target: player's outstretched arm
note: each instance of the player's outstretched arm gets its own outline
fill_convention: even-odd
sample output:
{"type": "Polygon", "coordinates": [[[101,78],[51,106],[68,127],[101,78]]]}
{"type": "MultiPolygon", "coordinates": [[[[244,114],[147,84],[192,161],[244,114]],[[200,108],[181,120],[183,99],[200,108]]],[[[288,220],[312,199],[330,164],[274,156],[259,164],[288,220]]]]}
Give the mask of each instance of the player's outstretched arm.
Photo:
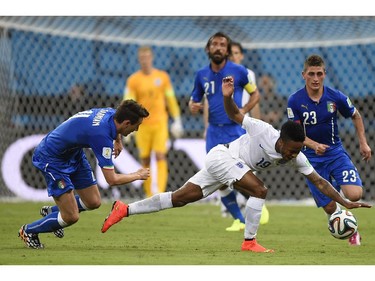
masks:
{"type": "Polygon", "coordinates": [[[242,114],[232,98],[232,96],[234,92],[234,82],[233,77],[229,76],[224,78],[223,79],[222,86],[222,90],[224,102],[224,107],[227,114],[230,119],[239,124],[242,124],[244,117],[244,115],[242,114]]]}
{"type": "Polygon", "coordinates": [[[109,185],[111,186],[129,183],[132,182],[136,180],[146,180],[150,175],[150,169],[148,168],[141,168],[137,171],[133,173],[127,174],[117,174],[114,169],[105,169],[103,168],[101,169],[106,180],[109,185]]]}
{"type": "Polygon", "coordinates": [[[360,207],[371,208],[372,206],[366,203],[360,202],[352,202],[348,200],[341,196],[341,194],[335,190],[333,186],[326,180],[319,175],[315,170],[311,174],[306,176],[320,191],[330,198],[348,209],[358,208],[360,207]]]}

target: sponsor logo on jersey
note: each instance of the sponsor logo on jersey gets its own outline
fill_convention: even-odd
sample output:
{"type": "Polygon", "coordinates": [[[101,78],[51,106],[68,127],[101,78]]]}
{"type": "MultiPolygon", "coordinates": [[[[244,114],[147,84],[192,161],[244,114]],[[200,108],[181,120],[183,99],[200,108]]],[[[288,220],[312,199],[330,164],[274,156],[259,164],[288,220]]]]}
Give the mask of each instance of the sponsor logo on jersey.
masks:
{"type": "Polygon", "coordinates": [[[292,109],[288,107],[287,110],[287,114],[289,119],[295,118],[294,117],[294,115],[292,109]]]}
{"type": "Polygon", "coordinates": [[[112,155],[112,149],[109,147],[103,147],[102,154],[103,157],[107,159],[111,159],[112,155]]]}
{"type": "Polygon", "coordinates": [[[330,101],[328,101],[327,104],[327,108],[328,112],[332,113],[336,111],[336,104],[334,102],[330,101]]]}
{"type": "Polygon", "coordinates": [[[301,104],[301,107],[306,109],[307,110],[308,110],[308,106],[303,104],[301,104]]]}

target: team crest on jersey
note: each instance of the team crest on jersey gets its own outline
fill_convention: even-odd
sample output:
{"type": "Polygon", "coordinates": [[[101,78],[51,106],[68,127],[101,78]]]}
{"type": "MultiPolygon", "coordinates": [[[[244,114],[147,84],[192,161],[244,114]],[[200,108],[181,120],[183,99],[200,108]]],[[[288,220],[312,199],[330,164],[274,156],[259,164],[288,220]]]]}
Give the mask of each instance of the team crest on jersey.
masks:
{"type": "Polygon", "coordinates": [[[332,102],[333,101],[328,101],[327,104],[327,108],[328,112],[332,113],[335,112],[337,107],[336,108],[336,103],[332,102]]]}
{"type": "Polygon", "coordinates": [[[243,164],[244,163],[239,162],[235,164],[237,165],[235,166],[237,166],[242,169],[244,167],[243,164]]]}
{"type": "Polygon", "coordinates": [[[289,119],[290,119],[294,118],[294,115],[292,110],[289,106],[287,109],[287,114],[289,119]]]}
{"type": "Polygon", "coordinates": [[[111,159],[112,153],[112,149],[109,147],[103,147],[102,154],[103,157],[107,159],[111,159]]]}
{"type": "Polygon", "coordinates": [[[155,86],[161,86],[161,79],[160,78],[157,78],[154,80],[155,86]]]}
{"type": "Polygon", "coordinates": [[[66,184],[64,180],[59,180],[57,183],[58,188],[60,189],[64,189],[66,186],[66,184]]]}

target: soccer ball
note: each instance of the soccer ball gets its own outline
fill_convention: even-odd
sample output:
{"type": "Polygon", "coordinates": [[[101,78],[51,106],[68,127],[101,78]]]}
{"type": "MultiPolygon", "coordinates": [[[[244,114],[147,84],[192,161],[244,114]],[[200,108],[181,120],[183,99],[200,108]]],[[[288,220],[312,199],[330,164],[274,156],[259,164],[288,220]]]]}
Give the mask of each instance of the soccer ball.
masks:
{"type": "Polygon", "coordinates": [[[347,239],[351,237],[357,230],[357,221],[353,214],[349,211],[345,210],[340,210],[333,213],[330,217],[329,222],[329,226],[328,228],[332,236],[338,239],[347,239]]]}

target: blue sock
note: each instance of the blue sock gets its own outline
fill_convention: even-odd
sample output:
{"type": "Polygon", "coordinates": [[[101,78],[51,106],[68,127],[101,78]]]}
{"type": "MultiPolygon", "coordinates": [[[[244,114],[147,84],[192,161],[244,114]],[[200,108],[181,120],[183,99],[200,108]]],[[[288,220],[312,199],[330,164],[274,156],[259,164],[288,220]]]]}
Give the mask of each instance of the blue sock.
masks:
{"type": "Polygon", "coordinates": [[[52,232],[54,231],[62,228],[58,221],[58,216],[59,212],[53,212],[39,220],[27,225],[27,229],[26,229],[28,233],[41,233],[52,232]]]}
{"type": "Polygon", "coordinates": [[[238,219],[243,223],[245,223],[245,220],[243,216],[237,203],[235,191],[231,191],[227,196],[223,197],[221,197],[221,200],[224,205],[231,214],[232,215],[234,219],[238,219]]]}
{"type": "MultiPolygon", "coordinates": [[[[85,211],[88,210],[84,207],[82,205],[80,201],[80,197],[77,195],[75,195],[75,198],[78,206],[79,212],[85,211]]],[[[52,213],[55,212],[59,211],[58,207],[57,206],[57,205],[53,206],[51,208],[52,213]]]]}
{"type": "Polygon", "coordinates": [[[81,202],[80,197],[77,195],[75,195],[75,198],[78,206],[79,212],[86,211],[88,210],[86,206],[83,205],[83,202],[81,202]]]}

